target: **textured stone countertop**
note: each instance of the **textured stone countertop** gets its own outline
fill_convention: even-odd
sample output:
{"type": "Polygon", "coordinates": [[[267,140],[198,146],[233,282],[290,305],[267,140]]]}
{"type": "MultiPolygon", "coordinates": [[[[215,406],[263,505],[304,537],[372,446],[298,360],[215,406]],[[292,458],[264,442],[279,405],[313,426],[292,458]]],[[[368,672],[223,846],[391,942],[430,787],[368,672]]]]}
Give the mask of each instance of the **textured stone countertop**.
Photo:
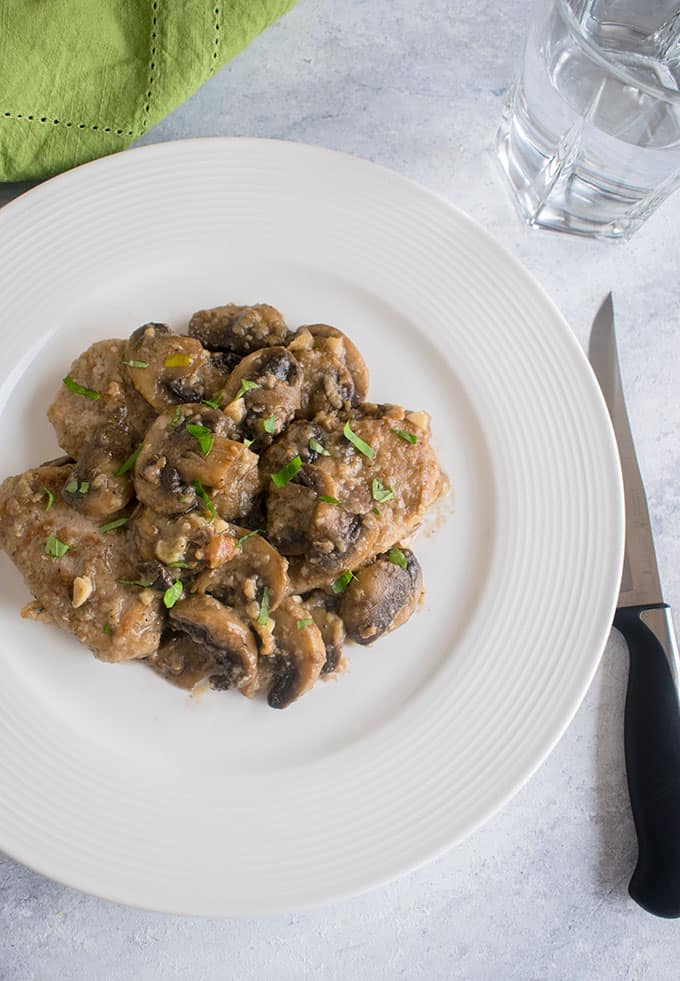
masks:
{"type": "MultiPolygon", "coordinates": [[[[636,856],[622,759],[622,712],[627,666],[623,642],[613,635],[589,694],[564,738],[540,771],[503,812],[463,845],[411,875],[367,895],[320,911],[265,920],[223,921],[175,918],[120,907],[60,886],[0,856],[0,980],[5,981],[68,981],[273,979],[277,981],[400,978],[445,981],[451,979],[603,981],[607,979],[677,979],[680,959],[680,922],[656,920],[627,898],[626,885],[636,856]]],[[[529,16],[526,2],[479,0],[300,0],[298,7],[147,136],[143,142],[212,135],[267,136],[319,144],[367,157],[416,179],[466,210],[527,266],[558,304],[582,343],[603,294],[614,289],[622,366],[633,427],[650,500],[667,600],[680,610],[680,275],[680,194],[666,203],[628,245],[609,245],[528,230],[515,218],[489,149],[529,16]]]]}

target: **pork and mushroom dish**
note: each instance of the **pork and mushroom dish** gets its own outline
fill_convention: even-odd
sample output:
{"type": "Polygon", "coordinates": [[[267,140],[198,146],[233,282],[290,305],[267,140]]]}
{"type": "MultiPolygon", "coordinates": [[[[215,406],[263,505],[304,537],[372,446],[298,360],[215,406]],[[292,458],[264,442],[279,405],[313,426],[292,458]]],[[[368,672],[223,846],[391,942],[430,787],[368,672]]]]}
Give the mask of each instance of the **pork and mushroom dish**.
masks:
{"type": "Polygon", "coordinates": [[[264,690],[270,706],[283,709],[314,686],[319,678],[343,671],[345,640],[366,646],[405,622],[417,607],[424,588],[420,563],[406,543],[447,485],[430,443],[430,416],[398,406],[367,402],[368,370],[359,350],[339,329],[320,323],[290,330],[280,312],[269,305],[228,305],[194,313],[183,336],[156,322],[137,327],[129,338],[97,341],[74,361],[47,413],[64,455],[6,480],[0,487],[0,544],[23,575],[33,597],[22,614],[69,630],[102,661],[142,660],[162,677],[186,689],[207,684],[217,690],[235,688],[248,697],[264,690]]]}

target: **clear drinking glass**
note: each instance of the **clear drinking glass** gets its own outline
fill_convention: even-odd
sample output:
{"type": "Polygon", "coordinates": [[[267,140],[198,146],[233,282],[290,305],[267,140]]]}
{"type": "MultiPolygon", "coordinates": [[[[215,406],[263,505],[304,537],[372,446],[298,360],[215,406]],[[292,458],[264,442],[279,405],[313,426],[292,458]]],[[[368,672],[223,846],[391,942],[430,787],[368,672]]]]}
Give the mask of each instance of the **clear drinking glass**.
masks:
{"type": "Polygon", "coordinates": [[[626,240],[680,183],[680,1],[656,0],[544,0],[538,6],[528,33],[520,75],[509,94],[497,138],[497,150],[521,215],[529,224],[587,236],[626,240]]]}

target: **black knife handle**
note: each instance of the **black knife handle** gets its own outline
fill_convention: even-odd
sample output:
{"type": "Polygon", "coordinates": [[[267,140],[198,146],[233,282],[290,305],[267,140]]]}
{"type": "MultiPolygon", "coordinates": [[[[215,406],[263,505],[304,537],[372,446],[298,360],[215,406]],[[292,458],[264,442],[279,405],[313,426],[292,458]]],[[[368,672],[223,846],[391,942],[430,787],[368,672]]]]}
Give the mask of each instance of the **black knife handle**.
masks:
{"type": "Polygon", "coordinates": [[[639,849],[637,865],[629,885],[629,894],[644,909],[660,917],[680,917],[680,705],[676,683],[670,664],[675,654],[675,643],[669,606],[663,604],[618,609],[613,623],[624,637],[629,648],[630,666],[625,711],[625,752],[628,786],[639,849]],[[641,617],[646,612],[647,624],[641,617]]]}

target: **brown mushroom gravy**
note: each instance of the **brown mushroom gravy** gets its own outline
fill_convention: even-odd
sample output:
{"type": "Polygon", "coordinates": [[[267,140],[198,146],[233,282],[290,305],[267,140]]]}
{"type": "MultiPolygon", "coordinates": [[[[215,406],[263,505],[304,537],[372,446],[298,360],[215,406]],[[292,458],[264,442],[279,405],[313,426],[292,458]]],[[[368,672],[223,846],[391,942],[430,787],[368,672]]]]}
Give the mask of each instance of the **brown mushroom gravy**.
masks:
{"type": "Polygon", "coordinates": [[[194,313],[185,336],[155,322],[141,326],[126,340],[99,340],[76,359],[47,412],[65,456],[6,479],[0,487],[0,544],[21,572],[34,598],[22,613],[68,630],[103,661],[142,660],[170,682],[188,689],[207,683],[216,691],[235,687],[248,697],[265,690],[270,707],[283,708],[313,687],[318,678],[342,671],[344,639],[367,645],[408,620],[423,592],[423,575],[414,553],[403,545],[447,486],[430,443],[428,413],[366,402],[369,372],[357,347],[337,328],[319,323],[290,330],[280,312],[267,304],[227,305],[194,313]]]}

